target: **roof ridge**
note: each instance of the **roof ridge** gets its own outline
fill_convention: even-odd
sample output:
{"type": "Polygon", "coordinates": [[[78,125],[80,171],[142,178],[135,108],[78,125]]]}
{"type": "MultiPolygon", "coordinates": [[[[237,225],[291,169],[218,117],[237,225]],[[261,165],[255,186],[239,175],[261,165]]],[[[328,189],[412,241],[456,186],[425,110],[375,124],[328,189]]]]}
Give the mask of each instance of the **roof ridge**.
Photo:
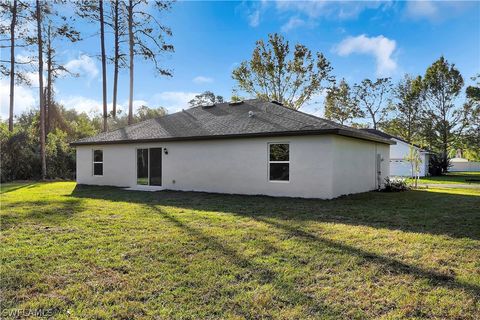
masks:
{"type": "Polygon", "coordinates": [[[291,135],[318,134],[337,134],[390,144],[390,139],[343,125],[334,122],[305,112],[289,108],[283,105],[277,105],[263,99],[256,98],[244,100],[244,104],[240,106],[230,106],[228,102],[216,103],[217,108],[205,109],[201,105],[139,122],[108,132],[101,133],[95,136],[81,139],[71,145],[88,144],[117,143],[127,142],[181,139],[211,138],[250,136],[262,136],[287,134],[291,135]],[[246,111],[253,111],[258,114],[258,120],[252,122],[246,116],[246,111]]]}
{"type": "MultiPolygon", "coordinates": [[[[286,106],[282,104],[278,104],[278,106],[280,106],[286,109],[297,112],[317,120],[325,121],[336,127],[336,128],[341,130],[343,129],[360,132],[365,133],[363,130],[348,126],[341,124],[338,123],[331,120],[319,117],[312,114],[307,113],[296,109],[289,108],[286,106]]],[[[368,136],[372,134],[367,132],[368,136]]]]}

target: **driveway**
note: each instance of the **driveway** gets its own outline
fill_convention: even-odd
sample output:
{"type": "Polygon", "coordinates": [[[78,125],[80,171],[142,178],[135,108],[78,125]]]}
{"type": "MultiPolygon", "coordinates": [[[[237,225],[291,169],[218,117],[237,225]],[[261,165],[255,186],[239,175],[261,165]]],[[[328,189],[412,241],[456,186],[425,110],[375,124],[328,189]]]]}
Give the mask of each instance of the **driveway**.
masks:
{"type": "Polygon", "coordinates": [[[480,189],[480,184],[429,184],[419,183],[418,185],[419,187],[434,188],[449,188],[468,189],[480,189]]]}

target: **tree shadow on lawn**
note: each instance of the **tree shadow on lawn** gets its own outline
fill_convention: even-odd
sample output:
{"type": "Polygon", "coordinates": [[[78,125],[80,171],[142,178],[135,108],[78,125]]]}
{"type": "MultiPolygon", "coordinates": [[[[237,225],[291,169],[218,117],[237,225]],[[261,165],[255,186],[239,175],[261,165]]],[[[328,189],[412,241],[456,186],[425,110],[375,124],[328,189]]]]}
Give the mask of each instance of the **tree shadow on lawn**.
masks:
{"type": "Polygon", "coordinates": [[[480,196],[421,191],[413,191],[394,193],[371,192],[346,196],[329,200],[237,195],[197,192],[167,191],[153,192],[127,191],[113,187],[83,186],[78,184],[70,196],[77,198],[90,198],[146,204],[153,204],[176,207],[194,210],[215,211],[255,217],[273,218],[301,222],[331,222],[359,226],[363,226],[437,235],[443,235],[458,238],[480,239],[480,215],[477,211],[480,207],[480,196]]]}
{"type": "MultiPolygon", "coordinates": [[[[293,306],[301,305],[307,308],[306,314],[314,315],[331,316],[337,318],[342,315],[341,311],[335,309],[319,301],[297,289],[294,283],[287,280],[283,275],[249,259],[245,258],[234,249],[225,244],[222,240],[207,234],[201,230],[181,221],[160,208],[153,206],[148,206],[149,209],[154,209],[166,219],[181,230],[191,235],[196,239],[227,258],[230,263],[235,265],[243,270],[261,284],[271,284],[280,295],[276,297],[276,301],[293,306]]],[[[243,316],[254,317],[259,315],[243,314],[243,316]]],[[[243,281],[241,278],[237,280],[243,281]]]]}
{"type": "Polygon", "coordinates": [[[34,183],[28,184],[22,183],[18,183],[18,186],[15,182],[14,184],[8,185],[3,184],[0,188],[0,194],[4,194],[21,189],[28,189],[33,187],[37,185],[34,183]]]}
{"type": "MultiPolygon", "coordinates": [[[[407,264],[401,261],[318,236],[303,230],[299,227],[289,224],[289,220],[324,222],[334,222],[353,225],[363,225],[379,228],[463,237],[478,239],[479,223],[477,210],[480,203],[480,197],[415,191],[400,193],[380,193],[374,192],[350,196],[327,201],[323,200],[216,194],[208,193],[167,191],[151,193],[126,191],[115,188],[77,186],[71,196],[81,198],[90,198],[139,203],[158,210],[155,205],[170,206],[192,210],[213,211],[245,216],[270,225],[313,246],[326,245],[376,264],[392,273],[413,275],[419,278],[428,280],[432,285],[464,289],[480,297],[480,286],[457,281],[454,276],[424,269],[407,264]],[[447,227],[440,225],[446,223],[446,219],[454,219],[447,227]]],[[[199,239],[208,240],[209,236],[204,235],[199,239]]],[[[176,221],[177,225],[187,226],[183,223],[176,221]]],[[[162,213],[173,219],[173,217],[162,211],[162,213]]],[[[220,246],[219,242],[213,246],[220,246]]],[[[190,227],[189,231],[195,230],[190,227]]]]}
{"type": "Polygon", "coordinates": [[[55,226],[74,216],[75,213],[82,211],[83,205],[83,199],[68,198],[70,199],[57,200],[25,201],[2,204],[2,213],[1,217],[0,230],[4,231],[19,226],[23,226],[27,223],[32,223],[55,226]]]}
{"type": "MultiPolygon", "coordinates": [[[[314,249],[320,249],[326,246],[359,258],[367,262],[373,263],[386,274],[402,274],[411,275],[417,279],[423,279],[428,280],[430,285],[434,287],[438,286],[450,289],[458,289],[467,291],[475,296],[480,297],[480,287],[476,285],[457,281],[454,276],[434,271],[425,270],[419,267],[413,266],[392,258],[387,257],[322,237],[305,231],[290,225],[274,221],[268,220],[264,218],[251,216],[257,221],[265,223],[275,228],[282,230],[292,237],[300,238],[302,243],[306,244],[314,249]]],[[[325,311],[338,312],[335,310],[329,309],[324,305],[320,305],[309,296],[296,289],[294,286],[286,282],[282,275],[267,268],[244,258],[235,251],[224,244],[217,238],[187,224],[177,219],[172,215],[159,208],[152,206],[148,206],[155,210],[172,223],[181,229],[186,231],[205,244],[229,258],[230,261],[240,267],[248,269],[259,277],[261,282],[273,284],[277,290],[279,290],[283,296],[290,297],[287,301],[293,300],[298,301],[303,305],[317,304],[319,309],[325,311]]]]}

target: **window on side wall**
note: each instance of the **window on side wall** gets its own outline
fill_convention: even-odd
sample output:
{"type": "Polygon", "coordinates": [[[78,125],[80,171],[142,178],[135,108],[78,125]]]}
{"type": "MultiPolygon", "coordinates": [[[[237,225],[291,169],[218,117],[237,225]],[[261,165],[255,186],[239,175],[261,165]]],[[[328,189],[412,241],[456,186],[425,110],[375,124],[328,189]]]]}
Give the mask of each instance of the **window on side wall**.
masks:
{"type": "Polygon", "coordinates": [[[103,176],[103,150],[93,150],[93,175],[96,176],[103,176]]]}
{"type": "Polygon", "coordinates": [[[269,181],[278,181],[289,182],[289,167],[290,163],[289,156],[289,143],[269,143],[268,147],[269,149],[269,181]]]}

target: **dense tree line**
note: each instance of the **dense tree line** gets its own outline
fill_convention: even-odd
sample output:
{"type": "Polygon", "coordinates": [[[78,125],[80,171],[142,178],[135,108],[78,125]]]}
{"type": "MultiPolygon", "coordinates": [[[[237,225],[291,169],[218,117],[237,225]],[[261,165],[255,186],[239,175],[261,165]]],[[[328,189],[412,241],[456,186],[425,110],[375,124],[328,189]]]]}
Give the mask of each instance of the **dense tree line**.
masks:
{"type": "Polygon", "coordinates": [[[328,89],[325,101],[325,117],[338,122],[360,127],[367,126],[395,135],[411,143],[419,145],[435,152],[443,172],[448,170],[449,158],[453,157],[457,149],[462,149],[467,157],[471,159],[480,159],[479,105],[478,100],[478,85],[464,88],[464,80],[457,68],[442,56],[427,68],[423,76],[416,76],[406,75],[396,85],[388,78],[374,80],[366,79],[354,86],[352,91],[344,81],[339,87],[335,85],[328,89]],[[460,97],[465,94],[464,102],[460,97]]]}
{"type": "MultiPolygon", "coordinates": [[[[68,70],[64,61],[56,54],[65,42],[77,42],[82,40],[82,36],[91,37],[98,35],[100,49],[89,54],[99,56],[102,67],[102,131],[107,131],[112,117],[117,124],[124,122],[124,118],[117,119],[117,97],[118,73],[120,68],[129,68],[129,103],[126,123],[131,124],[140,116],[134,113],[133,107],[134,87],[134,60],[141,59],[151,62],[156,73],[166,76],[172,76],[171,70],[163,67],[160,59],[165,52],[173,52],[173,46],[167,43],[166,38],[172,35],[171,29],[162,24],[158,15],[171,7],[172,1],[124,0],[82,0],[72,1],[58,0],[52,1],[38,0],[34,2],[22,0],[0,0],[0,19],[11,22],[7,25],[2,23],[0,27],[0,48],[9,50],[9,60],[1,60],[0,75],[10,80],[8,134],[2,133],[2,157],[10,142],[17,141],[19,132],[32,125],[37,125],[37,130],[22,133],[25,144],[38,143],[40,147],[31,149],[36,151],[35,156],[40,158],[40,178],[54,177],[47,165],[54,160],[48,158],[48,151],[54,141],[62,140],[65,146],[71,137],[67,134],[55,136],[54,116],[62,115],[55,100],[54,83],[59,77],[76,76],[68,70]],[[19,119],[34,119],[23,115],[14,121],[15,84],[31,84],[31,79],[25,75],[29,72],[36,72],[38,76],[38,121],[30,121],[28,126],[19,119]],[[108,96],[107,88],[108,62],[113,62],[113,110],[109,111],[107,106],[108,96]],[[81,35],[71,22],[77,20],[87,21],[93,24],[92,35],[81,35]],[[113,53],[107,52],[105,45],[106,37],[113,37],[114,48],[113,53]],[[67,17],[61,14],[67,6],[72,6],[76,9],[74,16],[67,17]],[[20,48],[30,56],[25,60],[19,60],[16,54],[20,48]],[[32,132],[38,136],[33,140],[32,132]],[[109,34],[108,29],[114,31],[109,34]]],[[[18,178],[14,173],[4,172],[8,166],[2,163],[2,181],[5,177],[18,178]]],[[[150,116],[163,110],[152,111],[145,107],[142,111],[150,116]]],[[[29,175],[22,174],[23,179],[29,175]]]]}
{"type": "MultiPolygon", "coordinates": [[[[75,169],[75,151],[68,143],[83,138],[95,135],[103,131],[103,114],[99,113],[92,115],[80,113],[73,109],[66,109],[61,105],[54,103],[51,116],[50,129],[46,138],[45,152],[47,168],[45,178],[52,179],[58,178],[67,179],[74,179],[75,169]]],[[[40,113],[37,109],[25,112],[16,118],[15,126],[13,131],[9,131],[7,122],[0,122],[0,143],[2,148],[1,157],[1,182],[22,179],[42,179],[41,170],[40,136],[39,131],[40,113]]],[[[163,108],[150,108],[146,106],[140,106],[131,118],[134,123],[162,116],[168,112],[163,108]]],[[[117,110],[117,117],[109,116],[107,125],[112,131],[128,125],[128,114],[117,110]]]]}
{"type": "Polygon", "coordinates": [[[318,52],[314,54],[303,45],[297,43],[292,51],[289,42],[277,34],[271,34],[266,43],[262,40],[257,41],[251,59],[243,62],[233,71],[232,76],[237,85],[232,98],[239,99],[238,89],[248,95],[269,100],[276,100],[293,109],[299,109],[314,96],[326,92],[324,103],[324,116],[339,123],[359,127],[369,127],[390,133],[412,143],[420,145],[436,153],[439,166],[443,172],[448,171],[449,159],[459,147],[469,159],[480,160],[480,106],[480,76],[475,77],[476,85],[464,88],[464,79],[454,64],[448,61],[442,56],[427,68],[424,75],[406,75],[397,83],[393,83],[391,78],[365,79],[358,83],[348,84],[344,78],[338,83],[331,74],[333,69],[322,53],[318,52]]]}
{"type": "MultiPolygon", "coordinates": [[[[26,2],[22,0],[0,0],[1,18],[12,23],[0,27],[0,47],[10,49],[10,59],[1,61],[0,74],[10,80],[10,93],[9,120],[0,124],[2,152],[2,180],[41,178],[71,178],[74,173],[74,154],[68,142],[165,114],[165,109],[143,106],[134,113],[133,108],[135,59],[142,59],[151,62],[157,75],[172,76],[171,70],[162,67],[161,58],[164,53],[173,51],[173,47],[164,40],[173,33],[151,13],[169,10],[171,1],[123,0],[79,0],[73,3],[76,9],[74,18],[91,23],[98,38],[98,49],[91,53],[100,59],[102,68],[102,113],[91,116],[71,110],[66,110],[56,102],[53,83],[60,77],[75,76],[57,53],[63,44],[82,41],[82,36],[59,11],[59,7],[66,4],[63,0],[26,2]],[[14,85],[20,83],[28,84],[30,80],[25,74],[33,71],[38,73],[38,110],[27,112],[14,119],[14,85]],[[118,73],[121,68],[129,69],[129,90],[128,109],[125,114],[117,108],[118,73]],[[107,109],[109,74],[113,73],[112,88],[113,110],[107,109]],[[15,51],[19,47],[31,53],[26,60],[16,61],[15,51]],[[113,53],[105,49],[105,37],[113,37],[113,53]],[[107,73],[110,64],[113,64],[113,72],[107,73]],[[153,6],[155,10],[147,10],[148,6],[153,6]],[[27,19],[36,23],[26,23],[27,19]]],[[[424,75],[407,75],[396,84],[390,78],[366,79],[358,83],[349,84],[346,80],[336,81],[331,64],[321,52],[312,53],[305,45],[297,44],[293,47],[279,34],[270,34],[267,41],[257,40],[251,59],[241,63],[231,74],[237,85],[233,90],[232,100],[242,100],[241,92],[247,96],[279,101],[288,107],[298,110],[316,96],[325,94],[325,117],[345,125],[377,128],[439,153],[439,165],[445,172],[448,167],[448,159],[457,148],[462,148],[470,159],[480,159],[480,76],[474,77],[475,85],[464,88],[464,79],[454,64],[441,57],[427,68],[424,75]]],[[[223,102],[224,98],[208,90],[189,101],[190,106],[223,102]]]]}

